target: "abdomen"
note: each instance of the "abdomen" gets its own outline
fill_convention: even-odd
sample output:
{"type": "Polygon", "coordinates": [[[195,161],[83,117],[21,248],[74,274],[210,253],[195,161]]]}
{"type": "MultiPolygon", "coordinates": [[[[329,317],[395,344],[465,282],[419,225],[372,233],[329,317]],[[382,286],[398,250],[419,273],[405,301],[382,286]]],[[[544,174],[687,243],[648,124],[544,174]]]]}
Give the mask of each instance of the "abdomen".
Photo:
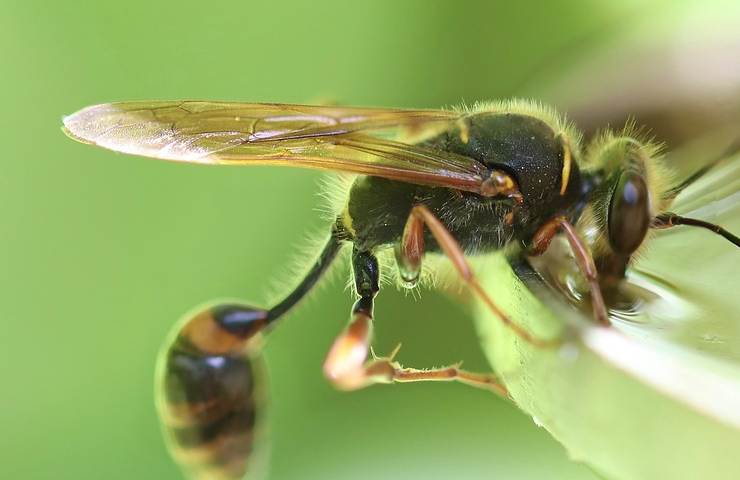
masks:
{"type": "MultiPolygon", "coordinates": [[[[170,452],[189,477],[199,479],[242,479],[257,460],[253,451],[257,443],[263,403],[261,387],[263,379],[260,357],[248,348],[232,348],[217,352],[206,348],[217,326],[207,309],[176,330],[176,336],[168,343],[160,354],[156,379],[156,404],[170,452]]],[[[218,331],[223,337],[224,331],[218,331]]]]}

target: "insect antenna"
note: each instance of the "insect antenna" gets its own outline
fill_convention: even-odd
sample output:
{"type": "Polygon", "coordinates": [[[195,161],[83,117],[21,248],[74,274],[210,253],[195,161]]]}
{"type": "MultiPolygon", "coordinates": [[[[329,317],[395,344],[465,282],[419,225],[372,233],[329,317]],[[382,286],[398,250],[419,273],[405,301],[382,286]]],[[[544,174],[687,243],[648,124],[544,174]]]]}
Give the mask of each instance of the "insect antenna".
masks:
{"type": "Polygon", "coordinates": [[[740,247],[740,238],[718,225],[701,220],[677,215],[669,212],[660,215],[654,219],[652,227],[657,228],[668,228],[679,225],[692,226],[704,228],[709,230],[723,237],[738,247],[740,247]]]}
{"type": "Polygon", "coordinates": [[[673,199],[685,189],[694,183],[725,160],[734,156],[740,152],[740,137],[738,137],[726,150],[711,161],[696,171],[684,180],[678,185],[670,189],[666,193],[665,198],[671,200],[673,199]]]}
{"type": "MultiPolygon", "coordinates": [[[[718,225],[698,219],[678,215],[672,212],[664,212],[654,218],[651,227],[658,229],[664,229],[674,227],[680,225],[704,228],[724,238],[736,246],[740,247],[740,238],[718,225]]],[[[728,159],[740,153],[740,136],[728,146],[723,153],[719,155],[685,179],[681,183],[667,191],[664,197],[666,200],[671,201],[677,197],[682,191],[700,179],[709,172],[728,159]]]]}

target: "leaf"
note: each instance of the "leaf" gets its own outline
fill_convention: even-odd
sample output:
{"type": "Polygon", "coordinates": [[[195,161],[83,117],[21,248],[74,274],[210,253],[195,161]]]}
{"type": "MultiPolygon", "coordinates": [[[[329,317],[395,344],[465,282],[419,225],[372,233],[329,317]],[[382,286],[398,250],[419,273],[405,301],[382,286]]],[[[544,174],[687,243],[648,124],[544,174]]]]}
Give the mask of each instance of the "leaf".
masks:
{"type": "MultiPolygon", "coordinates": [[[[704,230],[684,226],[660,232],[651,243],[649,250],[633,267],[628,278],[631,287],[644,289],[646,300],[639,312],[623,313],[610,329],[597,327],[561,293],[548,286],[526,261],[513,256],[492,258],[484,274],[485,287],[509,315],[544,339],[560,335],[566,340],[559,348],[541,349],[522,342],[480,305],[476,317],[484,351],[497,372],[501,375],[517,405],[562,443],[572,458],[585,463],[604,476],[613,479],[653,479],[737,478],[740,467],[740,366],[740,252],[732,244],[704,230]]],[[[734,233],[740,231],[740,157],[736,157],[679,196],[676,212],[719,223],[734,233]]],[[[563,260],[568,250],[555,251],[560,257],[545,260],[551,265],[563,260]]]]}

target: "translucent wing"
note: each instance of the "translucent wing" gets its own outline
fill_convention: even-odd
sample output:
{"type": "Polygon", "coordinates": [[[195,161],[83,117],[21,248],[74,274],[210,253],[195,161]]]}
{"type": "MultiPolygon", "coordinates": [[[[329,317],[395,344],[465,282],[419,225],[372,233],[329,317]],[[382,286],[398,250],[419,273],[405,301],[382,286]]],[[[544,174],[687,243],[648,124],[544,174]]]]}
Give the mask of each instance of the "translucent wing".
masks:
{"type": "Polygon", "coordinates": [[[407,110],[274,104],[255,104],[187,101],[165,102],[124,102],[91,106],[64,118],[64,130],[73,139],[116,151],[160,159],[207,164],[240,165],[269,164],[342,171],[378,176],[415,183],[451,187],[463,190],[478,191],[486,168],[474,159],[444,151],[394,140],[400,135],[410,138],[427,138],[448,129],[451,124],[460,120],[464,114],[452,111],[436,110],[407,110]]]}

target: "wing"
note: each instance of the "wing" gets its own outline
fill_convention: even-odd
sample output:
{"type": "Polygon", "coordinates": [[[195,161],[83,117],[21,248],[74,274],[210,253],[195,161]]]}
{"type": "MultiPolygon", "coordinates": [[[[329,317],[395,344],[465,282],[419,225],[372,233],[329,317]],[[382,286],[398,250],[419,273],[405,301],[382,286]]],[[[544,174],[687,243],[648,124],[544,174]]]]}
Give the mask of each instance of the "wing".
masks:
{"type": "Polygon", "coordinates": [[[349,172],[377,176],[414,183],[448,187],[478,192],[486,170],[482,164],[471,158],[427,147],[393,140],[401,135],[411,138],[427,138],[444,131],[463,117],[463,113],[441,110],[410,110],[317,106],[186,101],[160,102],[126,102],[96,105],[80,110],[64,119],[64,131],[73,139],[116,151],[160,159],[197,163],[231,165],[280,165],[349,172]]]}

